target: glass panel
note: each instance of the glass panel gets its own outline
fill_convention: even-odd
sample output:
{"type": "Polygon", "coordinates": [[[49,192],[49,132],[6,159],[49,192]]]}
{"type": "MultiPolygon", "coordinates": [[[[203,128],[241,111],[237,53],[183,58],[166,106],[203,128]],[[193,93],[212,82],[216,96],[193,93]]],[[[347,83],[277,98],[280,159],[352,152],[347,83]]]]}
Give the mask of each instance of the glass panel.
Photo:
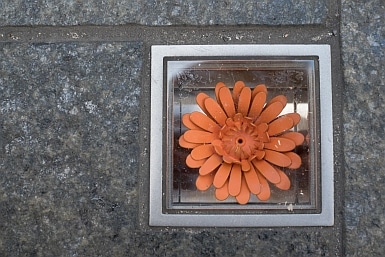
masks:
{"type": "Polygon", "coordinates": [[[295,205],[299,212],[318,212],[320,207],[317,201],[320,192],[319,181],[318,158],[313,145],[319,142],[316,133],[315,107],[316,70],[318,65],[316,57],[272,57],[251,60],[245,59],[223,60],[213,58],[209,59],[193,60],[177,58],[165,58],[167,92],[168,120],[167,129],[167,164],[165,189],[166,195],[166,210],[207,210],[242,209],[262,211],[266,210],[287,211],[290,206],[295,205]],[[199,168],[189,168],[186,164],[186,159],[191,150],[180,146],[178,140],[188,129],[182,124],[182,115],[196,111],[203,112],[196,102],[197,93],[202,92],[216,100],[214,89],[217,82],[222,82],[232,90],[236,81],[243,81],[245,85],[253,89],[256,85],[265,84],[268,92],[266,102],[278,95],[284,95],[287,100],[287,104],[279,116],[289,113],[298,113],[301,117],[301,121],[290,130],[304,134],[305,142],[293,150],[301,157],[302,163],[298,169],[280,168],[289,178],[292,186],[287,190],[281,190],[270,183],[271,195],[268,200],[262,201],[252,194],[247,204],[243,205],[238,204],[235,197],[229,196],[226,200],[220,201],[216,199],[214,185],[205,191],[198,190],[195,183],[199,173],[199,168]]]}

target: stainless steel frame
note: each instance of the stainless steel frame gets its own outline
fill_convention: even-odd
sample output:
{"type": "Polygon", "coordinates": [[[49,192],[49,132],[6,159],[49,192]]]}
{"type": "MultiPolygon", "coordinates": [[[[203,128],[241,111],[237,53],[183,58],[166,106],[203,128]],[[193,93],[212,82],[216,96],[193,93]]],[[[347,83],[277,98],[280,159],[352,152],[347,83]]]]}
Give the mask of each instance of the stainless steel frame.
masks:
{"type": "Polygon", "coordinates": [[[332,226],[334,222],[334,193],[333,174],[334,170],[333,153],[333,123],[332,100],[331,65],[330,45],[179,45],[165,46],[152,46],[151,61],[151,129],[150,162],[150,185],[149,222],[151,226],[174,226],[197,227],[262,227],[285,226],[332,226]],[[321,201],[322,205],[320,214],[297,214],[293,211],[286,214],[193,214],[176,213],[171,214],[163,213],[162,197],[167,192],[163,192],[163,164],[167,154],[163,152],[163,124],[167,113],[163,113],[164,99],[164,73],[163,62],[164,58],[175,56],[304,56],[319,56],[320,94],[321,156],[321,183],[322,190],[321,201]]]}

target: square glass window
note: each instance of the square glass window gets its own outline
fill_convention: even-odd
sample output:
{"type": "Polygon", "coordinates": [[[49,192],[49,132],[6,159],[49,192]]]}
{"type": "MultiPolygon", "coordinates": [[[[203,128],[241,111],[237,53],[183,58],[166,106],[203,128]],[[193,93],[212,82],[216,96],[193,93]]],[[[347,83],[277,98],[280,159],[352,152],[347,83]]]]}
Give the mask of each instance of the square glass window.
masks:
{"type": "Polygon", "coordinates": [[[198,226],[232,226],[329,225],[333,224],[332,144],[322,145],[332,137],[332,120],[323,118],[331,110],[327,103],[331,106],[330,53],[329,46],[264,46],[153,46],[152,57],[152,101],[150,195],[150,225],[198,226]],[[314,217],[320,218],[316,223],[314,217]]]}

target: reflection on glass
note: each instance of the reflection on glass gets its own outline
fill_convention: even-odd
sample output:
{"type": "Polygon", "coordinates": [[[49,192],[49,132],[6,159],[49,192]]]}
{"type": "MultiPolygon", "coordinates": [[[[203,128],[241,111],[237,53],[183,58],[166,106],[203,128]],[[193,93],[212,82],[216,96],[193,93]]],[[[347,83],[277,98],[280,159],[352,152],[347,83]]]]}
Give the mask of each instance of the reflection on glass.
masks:
{"type": "Polygon", "coordinates": [[[189,168],[186,164],[186,157],[192,151],[179,146],[178,141],[181,135],[188,130],[183,124],[182,119],[184,114],[196,111],[202,112],[195,99],[200,91],[215,99],[214,86],[220,81],[231,87],[238,81],[243,81],[245,85],[253,89],[256,85],[265,84],[268,91],[266,102],[278,95],[284,95],[287,100],[287,104],[280,114],[297,113],[301,116],[301,121],[291,129],[304,135],[306,139],[302,145],[296,147],[294,151],[301,157],[302,163],[300,167],[296,169],[281,168],[283,172],[289,177],[291,186],[288,190],[282,190],[270,185],[271,193],[269,199],[262,201],[252,194],[245,208],[260,209],[277,209],[287,210],[289,203],[301,209],[315,209],[319,187],[317,183],[317,165],[313,164],[317,154],[310,145],[316,142],[317,138],[314,134],[315,119],[312,115],[314,106],[314,102],[312,90],[315,86],[315,68],[316,60],[311,59],[305,60],[294,60],[276,59],[272,60],[204,60],[200,61],[180,60],[170,60],[166,62],[167,71],[166,75],[169,90],[167,100],[174,107],[169,109],[169,120],[173,123],[168,126],[169,145],[173,145],[173,150],[168,154],[167,187],[168,208],[172,209],[195,208],[211,209],[222,208],[238,209],[239,205],[234,197],[229,197],[223,201],[218,201],[215,196],[215,187],[211,186],[207,191],[196,190],[196,180],[199,174],[198,169],[189,168]]]}

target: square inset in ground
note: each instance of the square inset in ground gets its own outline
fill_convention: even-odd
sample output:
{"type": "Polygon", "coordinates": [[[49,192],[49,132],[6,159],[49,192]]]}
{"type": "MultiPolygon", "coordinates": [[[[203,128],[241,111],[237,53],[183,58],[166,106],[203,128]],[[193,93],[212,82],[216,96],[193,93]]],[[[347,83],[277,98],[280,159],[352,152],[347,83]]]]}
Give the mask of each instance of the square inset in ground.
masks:
{"type": "MultiPolygon", "coordinates": [[[[332,110],[326,103],[331,102],[330,63],[330,53],[329,46],[321,45],[268,45],[246,45],[241,46],[152,46],[152,101],[150,197],[150,225],[187,226],[246,226],[329,225],[333,224],[332,143],[319,148],[332,130],[332,120],[320,118],[332,110]],[[267,91],[266,104],[261,112],[283,95],[286,101],[277,116],[282,117],[294,112],[302,119],[286,129],[285,133],[297,133],[303,135],[304,142],[286,149],[261,149],[267,156],[246,156],[249,163],[258,175],[261,186],[269,186],[269,197],[262,196],[268,191],[251,190],[252,186],[247,180],[250,175],[247,168],[238,171],[243,184],[247,184],[251,196],[247,203],[240,205],[239,196],[230,189],[225,200],[217,196],[219,189],[215,176],[223,165],[216,165],[210,172],[202,171],[197,163],[201,158],[192,158],[195,164],[190,165],[186,159],[191,157],[193,145],[180,143],[180,137],[188,130],[200,131],[182,117],[197,112],[204,113],[214,121],[220,123],[196,98],[200,93],[221,103],[215,88],[218,82],[227,86],[230,92],[238,91],[236,84],[241,82],[251,93],[254,88],[263,85],[267,91]],[[260,168],[266,164],[273,166],[282,180],[289,180],[289,186],[284,185],[260,168]],[[294,155],[301,160],[301,165],[285,165],[283,159],[294,155]],[[209,182],[210,188],[201,192],[199,179],[209,182]]],[[[223,157],[223,163],[230,163],[231,171],[225,186],[236,185],[231,174],[240,164],[241,159],[230,162],[226,155],[215,148],[214,154],[223,157]]],[[[284,141],[281,136],[269,133],[270,139],[262,139],[262,144],[269,148],[270,140],[284,141]]],[[[228,122],[221,122],[215,136],[222,138],[228,122]]],[[[255,95],[250,95],[247,111],[243,115],[248,117],[255,95]]],[[[203,149],[212,142],[192,142],[203,149]]],[[[255,118],[250,126],[255,127],[264,125],[255,118]]],[[[241,105],[240,101],[234,104],[237,113],[241,105]]],[[[273,116],[266,124],[277,120],[273,116]]],[[[237,143],[244,143],[243,138],[237,143]]],[[[232,152],[229,147],[225,152],[232,152]]]]}

